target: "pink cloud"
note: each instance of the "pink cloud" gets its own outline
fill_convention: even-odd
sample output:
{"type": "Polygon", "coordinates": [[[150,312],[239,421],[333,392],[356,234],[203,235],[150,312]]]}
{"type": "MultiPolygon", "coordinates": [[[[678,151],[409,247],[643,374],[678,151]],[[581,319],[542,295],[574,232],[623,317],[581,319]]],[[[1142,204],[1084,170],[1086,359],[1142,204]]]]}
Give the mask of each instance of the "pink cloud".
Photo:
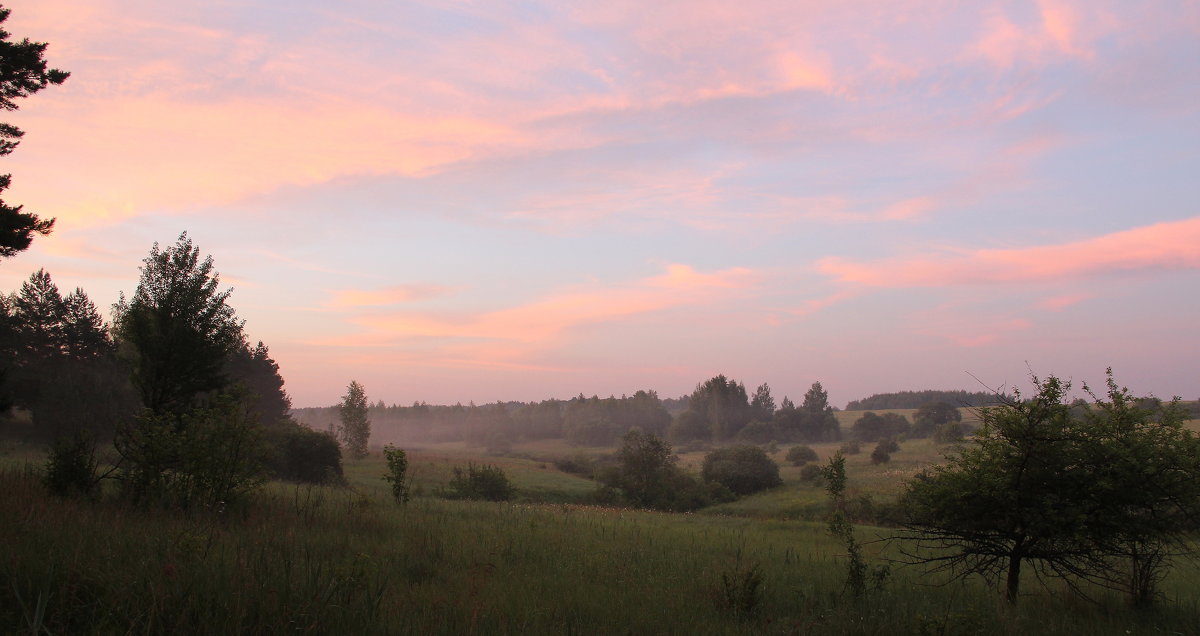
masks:
{"type": "Polygon", "coordinates": [[[712,273],[701,273],[686,265],[671,264],[664,274],[643,279],[627,285],[565,292],[523,305],[471,315],[451,315],[428,313],[401,313],[364,315],[353,319],[356,323],[368,328],[370,332],[324,341],[325,344],[364,345],[410,338],[442,338],[496,341],[525,350],[528,346],[552,341],[574,327],[612,322],[629,317],[687,305],[700,305],[717,302],[753,285],[758,277],[752,270],[735,268],[712,273]]]}
{"type": "Polygon", "coordinates": [[[835,257],[823,259],[817,263],[818,270],[842,282],[881,287],[934,287],[948,285],[987,284],[1072,279],[1121,272],[1170,269],[1200,269],[1200,216],[1185,220],[1161,223],[1113,233],[1095,238],[1060,244],[1024,248],[966,250],[945,256],[904,258],[870,262],[855,262],[835,257]]]}

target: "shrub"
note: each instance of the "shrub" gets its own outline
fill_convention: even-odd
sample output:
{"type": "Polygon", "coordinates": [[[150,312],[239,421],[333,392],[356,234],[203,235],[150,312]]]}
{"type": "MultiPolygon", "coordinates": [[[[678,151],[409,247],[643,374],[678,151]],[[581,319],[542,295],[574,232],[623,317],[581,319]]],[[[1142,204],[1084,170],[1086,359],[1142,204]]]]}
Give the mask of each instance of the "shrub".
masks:
{"type": "Polygon", "coordinates": [[[341,449],[336,439],[330,433],[313,430],[294,422],[289,421],[273,427],[267,433],[268,450],[266,468],[273,477],[287,481],[318,484],[340,482],[343,478],[341,449]]]}
{"type": "Polygon", "coordinates": [[[805,464],[800,472],[800,479],[807,481],[815,481],[821,477],[821,466],[814,464],[805,464]]]}
{"type": "Polygon", "coordinates": [[[384,447],[384,454],[389,472],[382,477],[391,484],[392,494],[397,504],[404,504],[409,501],[410,493],[407,478],[408,461],[405,451],[389,444],[384,447]]]}
{"type": "Polygon", "coordinates": [[[119,474],[127,495],[137,502],[157,502],[186,508],[196,504],[213,507],[231,502],[261,483],[264,448],[259,429],[246,410],[245,404],[232,394],[216,397],[212,406],[194,408],[181,414],[144,412],[131,424],[120,431],[115,443],[124,463],[119,474]]]}
{"type": "Polygon", "coordinates": [[[786,460],[790,462],[795,466],[800,466],[808,462],[817,460],[818,456],[815,450],[806,445],[798,445],[790,448],[785,457],[786,460]]]}
{"type": "Polygon", "coordinates": [[[48,455],[43,482],[52,493],[59,496],[68,496],[74,494],[90,496],[95,493],[98,482],[96,475],[95,445],[88,435],[82,432],[75,432],[74,434],[61,436],[55,439],[48,455]]]}
{"type": "Polygon", "coordinates": [[[950,421],[940,426],[935,432],[933,437],[935,442],[941,444],[954,443],[963,440],[963,427],[961,423],[957,421],[950,421]]]}
{"type": "Polygon", "coordinates": [[[470,462],[466,471],[459,467],[454,467],[453,472],[454,476],[450,484],[450,498],[496,501],[507,501],[511,499],[514,493],[514,488],[504,472],[499,467],[487,464],[478,466],[470,462]]]}
{"type": "Polygon", "coordinates": [[[890,460],[890,453],[886,450],[881,441],[872,452],[870,458],[872,464],[876,465],[889,462],[890,460]]]}
{"type": "Polygon", "coordinates": [[[754,443],[766,443],[779,437],[778,431],[774,424],[770,422],[754,421],[743,428],[734,436],[740,441],[754,443]]]}
{"type": "Polygon", "coordinates": [[[858,440],[851,440],[842,444],[840,448],[840,452],[845,455],[854,455],[861,452],[861,447],[858,440]]]}
{"type": "Polygon", "coordinates": [[[778,466],[762,449],[754,446],[739,445],[716,449],[706,455],[702,468],[702,476],[705,481],[711,481],[721,484],[737,495],[745,495],[781,485],[778,466]]]}

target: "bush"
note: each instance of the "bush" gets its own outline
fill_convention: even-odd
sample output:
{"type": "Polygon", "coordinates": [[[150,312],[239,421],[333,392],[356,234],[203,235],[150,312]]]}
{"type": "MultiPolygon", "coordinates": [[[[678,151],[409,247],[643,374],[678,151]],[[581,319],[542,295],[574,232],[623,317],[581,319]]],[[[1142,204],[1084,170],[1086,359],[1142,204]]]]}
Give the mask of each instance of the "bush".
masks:
{"type": "Polygon", "coordinates": [[[713,450],[705,457],[701,473],[704,480],[719,483],[738,495],[745,495],[781,485],[778,465],[760,448],[754,446],[738,445],[713,450]]]}
{"type": "Polygon", "coordinates": [[[742,428],[735,436],[737,440],[745,442],[756,443],[766,443],[779,437],[778,431],[774,424],[770,422],[755,421],[742,428]]]}
{"type": "Polygon", "coordinates": [[[395,500],[398,504],[404,504],[409,501],[410,495],[407,477],[408,460],[405,451],[389,444],[384,447],[384,454],[389,471],[382,477],[391,484],[392,493],[395,500]]]}
{"type": "Polygon", "coordinates": [[[115,444],[124,461],[119,475],[127,495],[137,503],[155,502],[187,508],[197,504],[213,508],[231,502],[261,483],[265,448],[260,435],[261,431],[246,410],[245,404],[232,394],[216,397],[212,406],[194,408],[179,415],[168,412],[156,414],[148,410],[119,432],[115,444]]]}
{"type": "Polygon", "coordinates": [[[853,455],[861,453],[861,447],[858,440],[852,440],[841,444],[840,451],[845,455],[853,455]]]}
{"type": "Polygon", "coordinates": [[[800,479],[807,481],[815,481],[821,477],[821,466],[817,464],[805,464],[800,472],[800,479]]]}
{"type": "Polygon", "coordinates": [[[881,445],[877,445],[871,454],[870,459],[872,464],[876,465],[889,462],[890,460],[890,453],[881,445]]]}
{"type": "Polygon", "coordinates": [[[56,438],[49,452],[43,482],[52,493],[59,496],[68,496],[74,494],[89,496],[95,494],[98,483],[96,472],[95,445],[88,435],[82,432],[77,432],[71,435],[66,435],[56,438]]]}
{"type": "Polygon", "coordinates": [[[800,466],[808,462],[818,460],[818,454],[810,447],[806,445],[798,445],[790,448],[785,457],[786,460],[790,462],[795,466],[800,466]]]}
{"type": "Polygon", "coordinates": [[[466,471],[459,467],[453,467],[454,476],[450,484],[450,498],[495,501],[507,501],[511,499],[514,493],[514,488],[504,472],[499,467],[487,464],[478,466],[470,462],[466,471]]]}
{"type": "Polygon", "coordinates": [[[313,430],[294,422],[289,421],[269,429],[267,435],[268,449],[266,467],[269,473],[277,479],[295,482],[320,484],[340,482],[343,478],[341,449],[336,439],[330,433],[313,430]]]}
{"type": "Polygon", "coordinates": [[[935,432],[933,438],[936,443],[942,444],[954,443],[963,440],[963,427],[961,423],[956,421],[950,421],[940,426],[935,432]]]}

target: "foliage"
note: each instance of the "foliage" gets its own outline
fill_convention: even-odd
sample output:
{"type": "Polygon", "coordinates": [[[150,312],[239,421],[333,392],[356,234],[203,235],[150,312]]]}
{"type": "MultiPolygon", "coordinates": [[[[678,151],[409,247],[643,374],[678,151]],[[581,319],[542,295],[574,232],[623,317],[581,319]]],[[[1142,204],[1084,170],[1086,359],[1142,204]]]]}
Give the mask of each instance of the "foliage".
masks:
{"type": "Polygon", "coordinates": [[[384,447],[384,455],[388,471],[383,478],[390,483],[393,499],[399,504],[406,504],[410,498],[410,485],[408,479],[408,459],[404,450],[389,444],[384,447]]]}
{"type": "Polygon", "coordinates": [[[943,444],[955,443],[962,440],[964,435],[963,426],[960,422],[955,421],[951,421],[943,424],[934,432],[933,437],[934,443],[943,444]]]}
{"type": "Polygon", "coordinates": [[[754,394],[750,401],[751,417],[753,421],[766,422],[770,422],[776,410],[774,400],[771,394],[770,388],[767,383],[764,383],[756,389],[754,394]]]}
{"type": "Polygon", "coordinates": [[[267,443],[266,470],[275,478],[288,481],[314,484],[337,483],[344,479],[340,446],[335,438],[327,432],[315,431],[287,419],[265,429],[265,438],[267,443]]]}
{"type": "MultiPolygon", "coordinates": [[[[25,98],[51,85],[61,85],[71,74],[58,69],[48,68],[43,56],[48,45],[23,39],[19,42],[9,41],[10,34],[0,27],[0,109],[11,111],[18,110],[16,100],[25,98]]],[[[11,257],[29,247],[34,234],[47,235],[52,231],[55,219],[43,220],[34,214],[22,211],[23,206],[9,206],[0,199],[0,258],[11,257]]],[[[17,126],[0,122],[0,156],[8,156],[19,143],[24,134],[17,126]]],[[[11,175],[0,175],[0,193],[11,185],[11,175]]],[[[0,6],[0,23],[6,21],[12,11],[0,6]]]]}
{"type": "Polygon", "coordinates": [[[1078,417],[1064,399],[1070,385],[1052,376],[1044,381],[1033,378],[1037,393],[1028,399],[1017,398],[981,411],[983,423],[972,444],[952,455],[945,464],[917,476],[909,485],[904,500],[907,527],[919,550],[908,551],[909,560],[962,577],[975,573],[994,579],[1005,575],[1005,598],[1014,604],[1019,596],[1022,565],[1028,562],[1041,577],[1057,577],[1078,589],[1081,581],[1127,591],[1135,603],[1148,603],[1154,597],[1154,583],[1173,556],[1191,552],[1186,542],[1200,510],[1200,446],[1195,435],[1182,427],[1182,414],[1173,403],[1154,409],[1140,408],[1133,397],[1114,383],[1109,371],[1107,399],[1098,399],[1078,417]]]}
{"type": "Polygon", "coordinates": [[[822,476],[820,465],[809,463],[802,467],[799,474],[800,479],[804,481],[815,481],[822,476]]]}
{"type": "Polygon", "coordinates": [[[891,458],[891,454],[898,451],[900,447],[898,443],[892,438],[880,439],[872,452],[870,458],[872,464],[880,464],[889,462],[891,458]]]}
{"type": "MultiPolygon", "coordinates": [[[[450,498],[465,499],[474,499],[492,501],[507,501],[511,499],[515,492],[509,479],[502,469],[493,465],[487,464],[476,466],[472,461],[465,472],[461,467],[454,467],[453,472],[454,477],[450,483],[450,498]]],[[[397,484],[393,481],[393,495],[397,484]]],[[[389,456],[389,468],[392,460],[389,456]]]]}
{"type": "Polygon", "coordinates": [[[784,458],[795,466],[800,466],[808,462],[818,461],[818,455],[816,451],[807,445],[797,445],[790,448],[784,458]]]}
{"type": "Polygon", "coordinates": [[[960,411],[951,404],[943,401],[934,401],[923,404],[914,414],[911,435],[922,438],[937,434],[947,424],[953,422],[961,422],[962,418],[960,411]]]}
{"type": "Polygon", "coordinates": [[[356,381],[352,380],[348,386],[346,395],[343,396],[339,411],[340,418],[339,437],[352,457],[358,459],[366,457],[368,453],[368,443],[370,435],[370,420],[368,414],[368,403],[364,388],[356,381]]]}
{"type": "Polygon", "coordinates": [[[226,394],[215,398],[210,405],[197,406],[185,413],[155,413],[149,409],[120,429],[114,442],[123,460],[118,475],[129,497],[139,503],[154,502],[186,508],[198,505],[211,508],[222,506],[236,500],[261,482],[264,454],[260,432],[239,396],[226,394]]]}
{"type": "Polygon", "coordinates": [[[860,442],[857,440],[850,440],[840,445],[839,450],[843,455],[855,455],[861,452],[860,442]]]}
{"type": "Polygon", "coordinates": [[[910,428],[908,420],[902,415],[894,413],[885,413],[881,415],[871,412],[866,412],[853,424],[853,432],[856,438],[864,442],[876,442],[882,439],[890,438],[906,434],[910,428]]]}
{"type": "Polygon", "coordinates": [[[602,503],[622,504],[640,508],[676,511],[694,510],[707,505],[712,501],[731,498],[731,494],[719,485],[708,487],[678,468],[670,445],[656,435],[633,428],[622,437],[622,444],[615,455],[616,465],[600,470],[596,478],[604,485],[598,493],[598,501],[602,503]]]}
{"type": "Polygon", "coordinates": [[[52,493],[59,496],[81,495],[89,498],[96,494],[98,483],[94,440],[83,431],[76,431],[71,434],[57,437],[51,447],[45,467],[43,482],[52,493]]]}
{"type": "Polygon", "coordinates": [[[122,298],[114,308],[116,336],[123,354],[131,365],[133,381],[139,392],[144,406],[156,416],[171,415],[178,419],[198,406],[203,398],[228,387],[229,381],[224,371],[228,357],[243,345],[243,323],[227,303],[231,290],[219,291],[219,275],[213,271],[213,257],[199,258],[199,250],[184,231],[175,244],[164,249],[156,242],[144,262],[139,283],[132,298],[127,302],[122,298]]]}
{"type": "Polygon", "coordinates": [[[798,407],[785,397],[780,409],[775,412],[772,422],[774,429],[783,441],[800,441],[810,443],[840,440],[840,429],[832,408],[828,403],[827,393],[819,382],[815,382],[806,393],[802,404],[798,407]]]}
{"type": "Polygon", "coordinates": [[[979,407],[999,404],[1011,396],[988,391],[972,392],[961,390],[922,390],[920,391],[905,391],[875,394],[866,398],[850,401],[846,406],[846,410],[878,410],[901,409],[916,409],[931,402],[941,402],[968,407],[979,407]]]}
{"type": "Polygon", "coordinates": [[[752,617],[760,609],[762,597],[762,586],[764,579],[762,571],[759,565],[755,564],[745,568],[736,568],[732,571],[721,572],[718,602],[720,607],[737,618],[743,619],[752,617]]]}
{"type": "Polygon", "coordinates": [[[690,397],[688,411],[695,415],[688,417],[692,420],[701,419],[708,429],[708,438],[717,441],[733,438],[750,421],[753,412],[744,385],[722,375],[718,375],[698,385],[690,397]]]}
{"type": "Polygon", "coordinates": [[[703,460],[701,476],[704,480],[718,483],[737,495],[746,495],[778,486],[782,484],[778,466],[760,447],[747,445],[738,445],[715,449],[707,454],[703,460]]]}
{"type": "Polygon", "coordinates": [[[233,351],[227,359],[225,367],[227,375],[233,385],[241,388],[248,401],[247,407],[255,419],[268,428],[279,425],[290,417],[291,401],[284,387],[284,380],[280,374],[278,364],[272,359],[268,347],[260,340],[252,349],[245,341],[233,351]]]}
{"type": "Polygon", "coordinates": [[[847,509],[845,459],[840,453],[835,453],[821,472],[826,484],[826,489],[829,494],[832,509],[828,527],[830,533],[842,541],[845,546],[847,559],[845,588],[855,599],[863,596],[866,591],[867,566],[863,557],[861,547],[854,535],[854,527],[847,514],[847,509]]]}
{"type": "Polygon", "coordinates": [[[107,331],[93,304],[80,288],[63,298],[46,270],[38,270],[0,308],[5,333],[0,335],[0,351],[11,366],[6,373],[11,400],[31,413],[33,428],[22,437],[48,441],[61,436],[71,437],[85,429],[101,439],[110,439],[117,424],[136,410],[134,397],[107,331]]]}

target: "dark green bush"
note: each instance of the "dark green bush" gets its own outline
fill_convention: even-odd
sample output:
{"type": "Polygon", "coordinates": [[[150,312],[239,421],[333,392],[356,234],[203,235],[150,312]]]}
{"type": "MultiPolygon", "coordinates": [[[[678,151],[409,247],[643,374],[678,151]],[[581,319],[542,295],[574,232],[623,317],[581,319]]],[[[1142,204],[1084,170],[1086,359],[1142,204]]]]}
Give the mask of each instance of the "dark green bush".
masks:
{"type": "Polygon", "coordinates": [[[454,476],[450,484],[450,498],[496,501],[506,501],[511,499],[514,493],[514,488],[504,472],[499,467],[487,464],[478,466],[470,462],[465,472],[460,466],[453,469],[454,476]]]}
{"type": "Polygon", "coordinates": [[[796,466],[800,466],[808,462],[818,460],[818,454],[810,447],[806,445],[798,445],[790,448],[785,457],[786,460],[796,466]]]}
{"type": "Polygon", "coordinates": [[[706,455],[702,467],[702,476],[705,481],[712,481],[724,486],[737,495],[745,495],[781,485],[778,465],[760,448],[755,446],[739,445],[716,449],[706,455]]]}
{"type": "Polygon", "coordinates": [[[51,447],[46,464],[43,482],[52,493],[59,496],[67,496],[75,494],[86,496],[93,496],[97,489],[98,481],[96,475],[95,443],[86,433],[77,432],[56,438],[51,447]]]}
{"type": "Polygon", "coordinates": [[[305,483],[339,483],[343,477],[341,450],[335,438],[328,433],[313,430],[293,422],[286,422],[269,430],[267,434],[267,470],[274,477],[282,480],[305,483]]]}

